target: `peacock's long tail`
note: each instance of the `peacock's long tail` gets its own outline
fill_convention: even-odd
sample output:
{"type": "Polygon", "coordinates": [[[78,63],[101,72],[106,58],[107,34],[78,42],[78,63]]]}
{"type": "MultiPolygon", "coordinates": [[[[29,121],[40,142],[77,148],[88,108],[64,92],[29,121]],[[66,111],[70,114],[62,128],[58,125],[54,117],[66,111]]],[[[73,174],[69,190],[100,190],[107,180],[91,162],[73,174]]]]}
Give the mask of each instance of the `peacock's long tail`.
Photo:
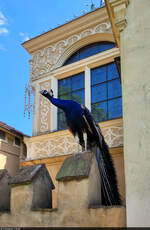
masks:
{"type": "Polygon", "coordinates": [[[117,182],[117,178],[112,158],[109,152],[107,144],[105,142],[104,137],[102,141],[102,146],[97,146],[96,149],[96,157],[101,178],[102,190],[102,205],[110,206],[113,205],[121,205],[122,201],[118,190],[117,182]]]}

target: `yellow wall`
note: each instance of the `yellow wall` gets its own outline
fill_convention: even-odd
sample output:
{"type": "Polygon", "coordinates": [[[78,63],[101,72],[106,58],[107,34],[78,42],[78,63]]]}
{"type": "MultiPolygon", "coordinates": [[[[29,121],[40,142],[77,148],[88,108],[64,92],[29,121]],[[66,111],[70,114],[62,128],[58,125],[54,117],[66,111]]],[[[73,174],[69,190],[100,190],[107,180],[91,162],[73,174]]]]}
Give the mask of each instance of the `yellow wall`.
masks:
{"type": "MultiPolygon", "coordinates": [[[[21,162],[21,166],[24,166],[38,164],[46,164],[46,166],[49,172],[55,186],[55,188],[52,193],[53,199],[53,208],[56,208],[57,206],[57,201],[58,187],[58,183],[55,178],[57,173],[59,170],[62,164],[67,157],[71,155],[67,155],[65,156],[60,156],[42,159],[40,159],[28,161],[21,162]]],[[[119,147],[117,148],[111,148],[110,151],[111,155],[112,155],[114,162],[118,179],[119,190],[123,199],[124,202],[125,198],[125,185],[124,174],[123,155],[123,147],[119,147]]]]}

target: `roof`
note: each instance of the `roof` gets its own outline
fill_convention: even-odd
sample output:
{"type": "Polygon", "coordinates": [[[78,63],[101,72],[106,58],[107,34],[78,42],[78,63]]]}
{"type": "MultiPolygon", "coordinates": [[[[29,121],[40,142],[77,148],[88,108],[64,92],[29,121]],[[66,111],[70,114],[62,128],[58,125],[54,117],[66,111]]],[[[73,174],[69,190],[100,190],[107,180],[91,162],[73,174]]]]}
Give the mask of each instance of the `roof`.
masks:
{"type": "Polygon", "coordinates": [[[25,134],[22,132],[21,132],[18,130],[8,125],[7,124],[0,121],[0,127],[5,129],[13,133],[23,137],[24,136],[29,137],[29,136],[25,134]]]}
{"type": "Polygon", "coordinates": [[[36,165],[26,166],[21,168],[17,171],[16,175],[9,180],[9,184],[15,185],[18,184],[22,184],[31,183],[41,170],[41,173],[46,174],[47,179],[48,177],[50,187],[52,188],[50,189],[54,189],[55,187],[49,174],[44,164],[38,164],[40,165],[36,165]]]}

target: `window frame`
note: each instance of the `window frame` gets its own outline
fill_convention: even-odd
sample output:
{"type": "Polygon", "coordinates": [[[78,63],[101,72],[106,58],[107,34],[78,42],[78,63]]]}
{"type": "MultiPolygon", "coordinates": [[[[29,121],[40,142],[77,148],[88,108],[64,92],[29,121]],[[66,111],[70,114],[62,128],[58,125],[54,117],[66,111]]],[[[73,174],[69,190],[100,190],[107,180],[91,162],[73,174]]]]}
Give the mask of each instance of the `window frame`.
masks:
{"type": "MultiPolygon", "coordinates": [[[[58,80],[66,78],[79,73],[84,72],[85,80],[85,105],[91,112],[91,87],[90,83],[91,79],[91,74],[90,69],[95,68],[115,61],[115,58],[120,56],[120,53],[119,48],[116,47],[105,51],[91,56],[73,63],[63,66],[60,67],[52,71],[50,75],[46,75],[44,79],[39,79],[38,84],[45,81],[50,80],[51,82],[51,87],[54,91],[55,98],[56,97],[58,97],[58,80]]],[[[59,131],[57,127],[57,107],[56,107],[51,104],[50,114],[51,132],[58,131],[59,131]]]]}
{"type": "Polygon", "coordinates": [[[19,137],[15,136],[14,139],[13,146],[18,147],[16,148],[21,148],[21,139],[19,137]],[[19,139],[20,141],[20,145],[17,145],[16,143],[16,139],[19,139]]]}
{"type": "MultiPolygon", "coordinates": [[[[76,92],[83,91],[84,93],[84,105],[85,103],[85,72],[83,72],[70,76],[66,77],[69,78],[70,78],[70,83],[71,91],[70,91],[66,93],[61,94],[61,92],[59,95],[59,81],[66,79],[67,78],[60,79],[58,82],[58,98],[62,98],[60,97],[63,96],[70,94],[71,96],[71,98],[69,99],[73,100],[72,98],[72,94],[76,92]],[[73,81],[72,83],[73,79],[72,81],[73,77],[74,77],[78,76],[79,74],[82,78],[83,77],[83,81],[84,83],[83,87],[77,89],[73,89],[73,81]],[[82,76],[80,74],[84,75],[82,76]]],[[[59,125],[59,118],[60,114],[63,114],[63,111],[61,109],[57,109],[58,113],[57,111],[57,130],[63,130],[65,129],[61,129],[59,125]]]]}
{"type": "MultiPolygon", "coordinates": [[[[114,81],[116,80],[120,81],[119,74],[119,72],[117,76],[118,77],[115,77],[111,79],[108,78],[109,65],[114,63],[115,66],[115,62],[111,62],[109,63],[108,63],[104,65],[96,67],[97,68],[105,66],[106,68],[106,79],[104,81],[92,84],[92,70],[96,68],[92,68],[91,71],[91,113],[92,111],[92,105],[99,103],[106,103],[106,113],[110,113],[109,112],[109,102],[113,100],[115,100],[121,98],[122,98],[122,94],[119,96],[114,96],[110,98],[109,97],[109,83],[114,81]],[[106,98],[92,103],[92,87],[99,86],[101,85],[105,85],[106,89],[106,98]]],[[[102,122],[111,120],[120,118],[121,117],[109,118],[109,115],[107,114],[107,119],[106,119],[99,121],[96,122],[102,122]]],[[[118,70],[116,65],[116,67],[117,72],[118,70]]]]}

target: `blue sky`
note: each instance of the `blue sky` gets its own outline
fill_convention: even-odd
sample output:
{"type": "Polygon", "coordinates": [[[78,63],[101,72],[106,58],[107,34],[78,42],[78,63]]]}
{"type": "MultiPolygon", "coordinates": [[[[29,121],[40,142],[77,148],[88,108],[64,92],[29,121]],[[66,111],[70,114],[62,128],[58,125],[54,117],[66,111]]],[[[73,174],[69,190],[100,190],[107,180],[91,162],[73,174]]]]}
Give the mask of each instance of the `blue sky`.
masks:
{"type": "MultiPolygon", "coordinates": [[[[60,24],[64,24],[68,20],[72,20],[76,14],[76,16],[80,16],[86,11],[88,12],[90,9],[91,1],[81,0],[53,0],[1,0],[0,3],[0,121],[4,122],[13,127],[25,133],[25,134],[32,135],[32,114],[30,121],[27,116],[24,119],[24,90],[25,84],[29,83],[29,61],[30,57],[26,50],[20,45],[25,41],[51,29],[56,27],[60,24]]],[[[96,7],[99,7],[101,0],[92,0],[96,7]]]]}

